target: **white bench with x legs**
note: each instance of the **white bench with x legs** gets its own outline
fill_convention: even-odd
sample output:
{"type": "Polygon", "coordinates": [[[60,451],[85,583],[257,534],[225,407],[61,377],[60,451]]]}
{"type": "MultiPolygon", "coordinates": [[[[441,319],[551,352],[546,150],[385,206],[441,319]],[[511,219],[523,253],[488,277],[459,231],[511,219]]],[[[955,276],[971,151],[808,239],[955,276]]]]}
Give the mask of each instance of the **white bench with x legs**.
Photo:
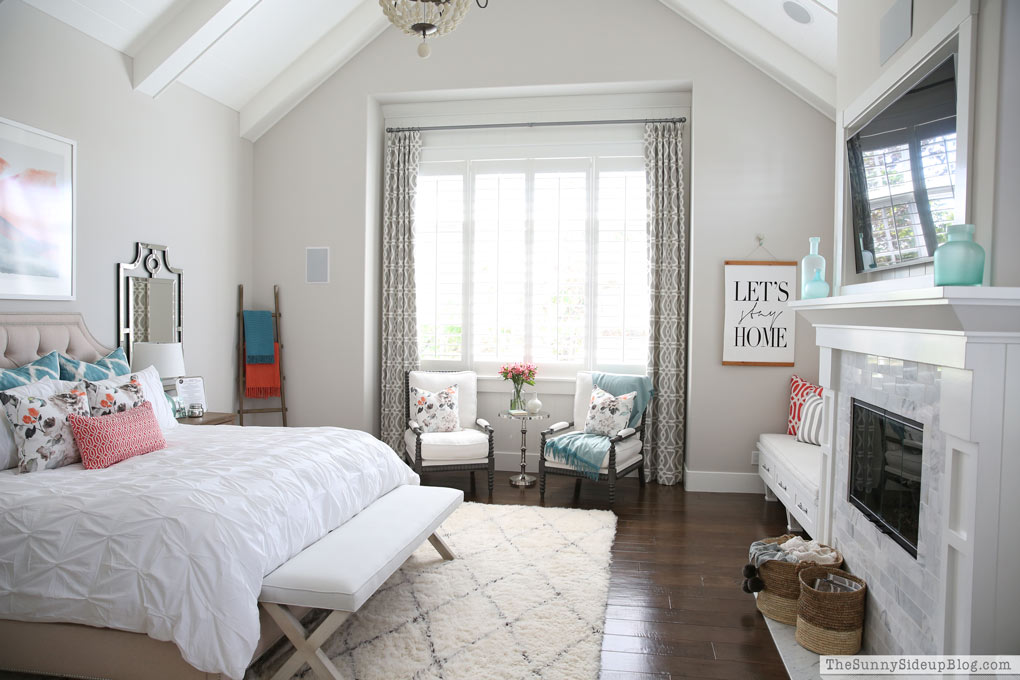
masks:
{"type": "Polygon", "coordinates": [[[289,679],[307,662],[319,680],[341,680],[342,676],[320,647],[347,618],[357,611],[427,538],[445,560],[456,558],[451,550],[434,531],[463,501],[463,491],[439,487],[401,486],[380,498],[357,515],[279,567],[265,578],[259,600],[262,607],[272,617],[295,647],[295,651],[274,676],[273,680],[289,679]],[[333,610],[315,630],[307,631],[291,610],[290,606],[333,610]]]}

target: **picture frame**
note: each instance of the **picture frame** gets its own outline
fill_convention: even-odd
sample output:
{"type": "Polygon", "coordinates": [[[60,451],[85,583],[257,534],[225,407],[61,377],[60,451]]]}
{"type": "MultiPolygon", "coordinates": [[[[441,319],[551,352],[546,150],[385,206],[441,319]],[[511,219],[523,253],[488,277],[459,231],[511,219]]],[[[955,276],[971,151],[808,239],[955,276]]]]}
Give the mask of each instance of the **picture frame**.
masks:
{"type": "Polygon", "coordinates": [[[794,367],[796,324],[796,313],[787,306],[794,299],[797,288],[797,263],[792,261],[762,261],[728,260],[724,264],[724,291],[725,297],[722,365],[794,367]]]}
{"type": "Polygon", "coordinates": [[[175,379],[176,395],[180,406],[187,408],[193,404],[201,404],[203,411],[208,411],[204,386],[204,379],[200,376],[183,376],[175,379]]]}
{"type": "Polygon", "coordinates": [[[0,118],[0,299],[74,300],[76,296],[76,172],[77,142],[4,118],[0,118]]]}

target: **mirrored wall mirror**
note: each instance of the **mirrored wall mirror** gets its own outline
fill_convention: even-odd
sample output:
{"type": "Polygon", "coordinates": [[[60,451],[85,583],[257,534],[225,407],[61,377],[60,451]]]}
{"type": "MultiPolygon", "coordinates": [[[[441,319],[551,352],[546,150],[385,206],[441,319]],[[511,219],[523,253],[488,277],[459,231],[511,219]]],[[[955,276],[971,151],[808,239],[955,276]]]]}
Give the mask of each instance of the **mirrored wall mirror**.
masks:
{"type": "Polygon", "coordinates": [[[959,189],[956,178],[957,140],[957,61],[955,55],[946,59],[913,83],[904,94],[858,129],[847,141],[847,166],[853,246],[858,274],[929,261],[938,245],[947,241],[947,226],[966,220],[958,211],[959,189]]]}
{"type": "Polygon", "coordinates": [[[166,246],[138,242],[136,246],[136,256],[134,261],[118,265],[119,271],[119,332],[120,344],[125,350],[130,361],[134,342],[182,342],[182,292],[183,272],[169,264],[166,246]]]}

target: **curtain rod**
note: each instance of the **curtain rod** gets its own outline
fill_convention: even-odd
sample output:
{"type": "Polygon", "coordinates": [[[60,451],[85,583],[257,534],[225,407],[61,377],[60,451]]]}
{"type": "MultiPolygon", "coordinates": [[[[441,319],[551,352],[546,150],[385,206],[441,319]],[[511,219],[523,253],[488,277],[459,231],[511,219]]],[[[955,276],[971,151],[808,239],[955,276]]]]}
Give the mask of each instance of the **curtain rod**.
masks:
{"type": "Polygon", "coordinates": [[[590,125],[633,124],[675,122],[684,123],[688,120],[685,116],[676,118],[646,119],[612,120],[572,121],[527,122],[515,123],[472,124],[458,125],[446,125],[419,127],[385,128],[387,133],[397,132],[418,131],[455,130],[528,127],[548,127],[590,125]]]}

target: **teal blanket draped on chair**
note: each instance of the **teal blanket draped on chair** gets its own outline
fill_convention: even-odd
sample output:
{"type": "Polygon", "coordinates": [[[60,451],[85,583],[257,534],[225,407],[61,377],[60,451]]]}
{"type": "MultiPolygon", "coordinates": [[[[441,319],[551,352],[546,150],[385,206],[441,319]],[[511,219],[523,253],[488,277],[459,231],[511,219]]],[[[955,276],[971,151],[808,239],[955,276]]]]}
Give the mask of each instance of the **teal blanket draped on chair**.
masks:
{"type": "MultiPolygon", "coordinates": [[[[547,441],[545,447],[546,458],[565,464],[593,479],[598,479],[602,463],[610,448],[610,438],[602,435],[583,433],[584,422],[574,424],[582,432],[572,432],[547,441]]],[[[645,410],[654,393],[650,379],[644,376],[597,373],[592,374],[594,385],[615,396],[636,392],[634,408],[628,423],[628,427],[638,427],[645,410]]]]}

